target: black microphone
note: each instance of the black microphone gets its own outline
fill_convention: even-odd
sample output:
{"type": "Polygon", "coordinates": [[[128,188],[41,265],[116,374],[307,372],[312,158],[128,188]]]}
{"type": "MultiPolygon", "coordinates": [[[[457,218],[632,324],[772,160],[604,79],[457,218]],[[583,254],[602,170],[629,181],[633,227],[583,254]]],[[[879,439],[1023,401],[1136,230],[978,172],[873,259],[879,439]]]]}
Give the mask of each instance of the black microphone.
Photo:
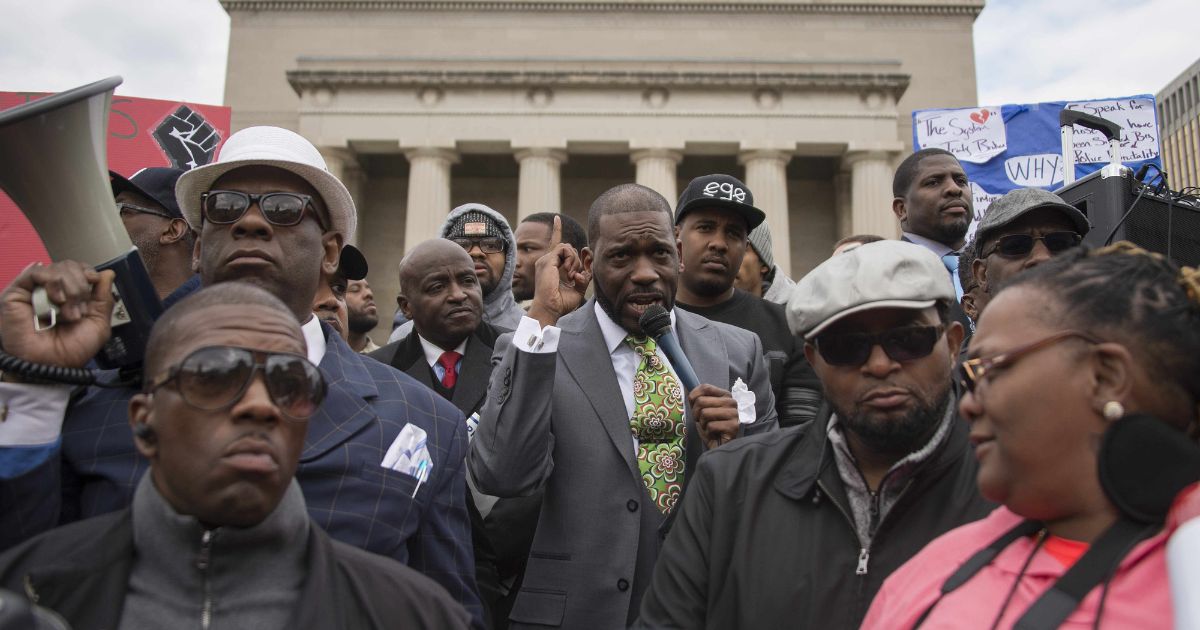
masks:
{"type": "Polygon", "coordinates": [[[684,397],[699,385],[698,379],[671,328],[671,321],[669,312],[661,305],[655,304],[648,307],[639,319],[639,324],[645,334],[655,339],[673,367],[684,388],[684,397]]]}

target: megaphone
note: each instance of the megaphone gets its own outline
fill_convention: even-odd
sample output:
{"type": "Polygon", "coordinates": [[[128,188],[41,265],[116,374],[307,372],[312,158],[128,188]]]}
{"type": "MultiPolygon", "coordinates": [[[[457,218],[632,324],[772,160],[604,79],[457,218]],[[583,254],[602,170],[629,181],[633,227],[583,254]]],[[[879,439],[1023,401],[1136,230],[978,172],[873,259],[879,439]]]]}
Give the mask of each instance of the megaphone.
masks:
{"type": "Polygon", "coordinates": [[[11,197],[36,230],[53,260],[71,259],[90,264],[98,270],[112,269],[116,274],[112,336],[95,359],[104,368],[134,367],[142,361],[151,326],[163,309],[141,258],[134,248],[115,207],[107,167],[107,125],[113,90],[122,83],[121,77],[111,77],[0,112],[0,186],[11,197]]]}

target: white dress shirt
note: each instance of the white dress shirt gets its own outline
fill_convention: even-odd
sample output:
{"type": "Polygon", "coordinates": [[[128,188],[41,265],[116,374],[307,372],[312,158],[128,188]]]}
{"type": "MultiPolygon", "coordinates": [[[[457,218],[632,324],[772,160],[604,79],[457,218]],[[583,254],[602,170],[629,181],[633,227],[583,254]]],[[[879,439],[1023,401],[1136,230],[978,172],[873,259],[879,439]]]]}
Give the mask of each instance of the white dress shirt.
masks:
{"type": "Polygon", "coordinates": [[[319,365],[326,353],[327,348],[327,344],[322,331],[319,318],[312,316],[306,323],[301,326],[302,332],[306,342],[307,348],[307,358],[315,365],[319,365]]]}
{"type": "Polygon", "coordinates": [[[910,232],[902,232],[903,236],[913,243],[924,247],[932,252],[940,258],[957,251],[944,244],[910,232]]]}
{"type": "MultiPolygon", "coordinates": [[[[597,303],[594,311],[621,390],[628,417],[632,417],[634,410],[633,381],[639,365],[637,354],[630,345],[623,342],[629,333],[609,317],[597,303]]],[[[514,342],[520,350],[529,352],[548,353],[556,352],[560,328],[553,326],[541,327],[537,320],[525,316],[514,334],[514,342]]],[[[673,367],[661,348],[656,348],[656,353],[671,372],[675,374],[673,367]]],[[[670,313],[672,327],[676,323],[673,309],[670,313]]]]}
{"type": "MultiPolygon", "coordinates": [[[[418,334],[417,336],[423,350],[424,356],[427,363],[434,372],[440,382],[444,377],[445,369],[440,362],[440,357],[447,351],[437,346],[418,334]]],[[[459,344],[452,350],[460,355],[458,364],[455,365],[456,375],[461,369],[461,360],[466,348],[469,337],[459,344]]]]}

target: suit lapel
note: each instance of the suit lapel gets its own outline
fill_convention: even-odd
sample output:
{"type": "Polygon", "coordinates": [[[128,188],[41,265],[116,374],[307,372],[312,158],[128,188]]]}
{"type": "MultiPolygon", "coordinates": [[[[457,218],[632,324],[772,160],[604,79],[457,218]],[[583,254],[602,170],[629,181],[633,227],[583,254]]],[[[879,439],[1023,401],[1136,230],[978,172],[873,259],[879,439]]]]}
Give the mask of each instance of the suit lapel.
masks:
{"type": "Polygon", "coordinates": [[[676,313],[676,333],[681,346],[700,382],[712,384],[718,387],[728,388],[729,368],[724,349],[724,343],[715,326],[708,320],[677,308],[676,313]]]}
{"type": "Polygon", "coordinates": [[[425,386],[434,389],[431,371],[425,360],[425,354],[415,330],[405,337],[397,348],[391,365],[397,369],[403,371],[425,386]]]}
{"type": "MultiPolygon", "coordinates": [[[[724,357],[724,344],[716,328],[708,320],[677,309],[676,327],[681,346],[700,383],[707,383],[726,389],[730,386],[728,361],[724,357]]],[[[690,407],[684,400],[688,424],[686,438],[686,470],[684,480],[685,489],[705,448],[690,407]]]]}
{"type": "Polygon", "coordinates": [[[568,319],[560,320],[561,330],[558,356],[571,375],[579,385],[617,450],[625,461],[631,474],[641,483],[637,465],[632,448],[632,435],[622,393],[618,384],[610,355],[594,312],[595,302],[591,301],[568,319]]]}
{"type": "Polygon", "coordinates": [[[472,335],[468,340],[460,366],[458,377],[451,401],[458,408],[468,417],[481,406],[481,402],[485,395],[491,372],[491,348],[487,347],[477,336],[472,335]]]}
{"type": "Polygon", "coordinates": [[[322,331],[326,336],[327,348],[319,367],[326,380],[328,387],[327,395],[319,409],[309,420],[305,447],[300,459],[303,463],[319,457],[333,447],[343,442],[374,420],[375,415],[367,400],[379,397],[378,389],[369,372],[363,364],[364,358],[356,353],[336,334],[331,334],[327,325],[322,324],[322,331]]]}

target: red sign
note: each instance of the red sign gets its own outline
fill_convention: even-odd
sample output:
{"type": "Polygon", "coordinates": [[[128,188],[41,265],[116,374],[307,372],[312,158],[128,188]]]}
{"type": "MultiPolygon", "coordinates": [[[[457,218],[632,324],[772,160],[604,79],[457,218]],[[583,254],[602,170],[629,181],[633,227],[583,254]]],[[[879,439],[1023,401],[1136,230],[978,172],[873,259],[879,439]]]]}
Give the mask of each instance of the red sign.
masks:
{"type": "MultiPolygon", "coordinates": [[[[230,108],[226,107],[120,96],[114,96],[108,124],[109,135],[107,145],[108,169],[128,177],[142,168],[164,166],[188,169],[212,162],[219,146],[230,133],[230,108]]],[[[49,257],[37,234],[25,217],[7,195],[0,191],[0,288],[5,286],[31,262],[49,262],[49,257]]],[[[47,95],[43,93],[0,92],[0,110],[4,110],[47,95]]]]}

